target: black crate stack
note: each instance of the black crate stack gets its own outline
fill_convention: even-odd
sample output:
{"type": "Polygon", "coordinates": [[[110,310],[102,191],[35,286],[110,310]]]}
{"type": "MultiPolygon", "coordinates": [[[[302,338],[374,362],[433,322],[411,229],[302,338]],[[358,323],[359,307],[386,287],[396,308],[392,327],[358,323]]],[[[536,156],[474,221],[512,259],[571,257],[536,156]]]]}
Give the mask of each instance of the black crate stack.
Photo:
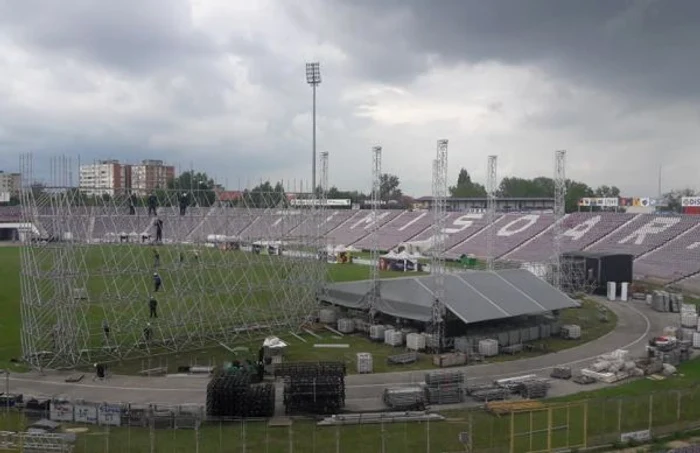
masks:
{"type": "Polygon", "coordinates": [[[425,380],[427,397],[429,404],[451,404],[458,403],[463,401],[463,388],[465,381],[465,377],[463,373],[458,371],[443,371],[439,372],[425,373],[425,380]]]}
{"type": "Polygon", "coordinates": [[[248,373],[222,373],[215,374],[208,384],[206,409],[208,417],[242,418],[270,417],[274,415],[275,403],[275,389],[273,384],[262,384],[252,385],[251,383],[255,380],[255,376],[248,373]]]}
{"type": "Polygon", "coordinates": [[[276,368],[275,374],[284,377],[284,402],[286,414],[333,414],[339,412],[345,405],[345,380],[346,369],[344,364],[340,362],[300,363],[286,363],[284,367],[276,368]]]}

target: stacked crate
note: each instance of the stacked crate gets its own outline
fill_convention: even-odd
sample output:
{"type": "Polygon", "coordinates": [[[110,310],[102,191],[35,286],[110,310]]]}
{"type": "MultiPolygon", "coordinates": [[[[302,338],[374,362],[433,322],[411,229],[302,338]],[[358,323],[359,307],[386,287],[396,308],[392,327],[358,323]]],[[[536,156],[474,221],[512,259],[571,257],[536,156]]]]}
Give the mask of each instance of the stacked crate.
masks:
{"type": "Polygon", "coordinates": [[[427,400],[431,404],[453,404],[463,402],[463,388],[465,380],[464,373],[457,371],[452,371],[448,372],[443,371],[437,372],[426,373],[425,378],[427,400]]]}

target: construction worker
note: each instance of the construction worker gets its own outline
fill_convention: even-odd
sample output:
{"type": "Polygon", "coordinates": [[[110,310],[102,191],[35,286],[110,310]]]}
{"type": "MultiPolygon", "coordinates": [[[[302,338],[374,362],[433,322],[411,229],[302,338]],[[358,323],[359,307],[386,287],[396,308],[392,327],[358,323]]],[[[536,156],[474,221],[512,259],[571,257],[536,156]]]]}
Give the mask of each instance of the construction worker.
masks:
{"type": "Polygon", "coordinates": [[[154,288],[154,292],[158,292],[162,285],[162,280],[158,273],[156,272],[154,272],[153,276],[154,288]]]}
{"type": "Polygon", "coordinates": [[[157,269],[160,265],[160,256],[159,251],[155,248],[153,249],[154,267],[157,269]]]}
{"type": "Polygon", "coordinates": [[[94,365],[95,371],[95,376],[93,377],[93,381],[98,380],[96,379],[103,380],[105,379],[106,371],[105,367],[103,364],[99,363],[95,363],[94,365]]]}
{"type": "Polygon", "coordinates": [[[152,336],[153,334],[150,322],[146,324],[146,326],[143,331],[144,337],[145,342],[149,343],[152,339],[152,336]]]}
{"type": "Polygon", "coordinates": [[[180,215],[180,216],[184,216],[186,214],[186,210],[189,203],[188,197],[188,193],[182,193],[179,199],[180,215]]]}
{"type": "Polygon", "coordinates": [[[130,194],[129,197],[129,215],[133,215],[132,216],[136,214],[135,205],[136,207],[136,197],[134,194],[130,194]]]}
{"type": "Polygon", "coordinates": [[[108,323],[107,319],[103,319],[102,324],[102,328],[104,336],[105,342],[108,342],[110,337],[110,327],[108,323]]]}
{"type": "Polygon", "coordinates": [[[149,217],[150,215],[157,216],[157,211],[158,201],[156,196],[154,192],[153,192],[149,195],[148,200],[148,213],[149,217]]]}
{"type": "Polygon", "coordinates": [[[158,303],[153,294],[150,298],[149,303],[149,318],[157,318],[157,307],[158,303]]]}
{"type": "Polygon", "coordinates": [[[163,220],[159,218],[156,218],[155,222],[154,220],[154,224],[156,231],[156,237],[155,242],[158,243],[162,243],[163,222],[163,220]]]}

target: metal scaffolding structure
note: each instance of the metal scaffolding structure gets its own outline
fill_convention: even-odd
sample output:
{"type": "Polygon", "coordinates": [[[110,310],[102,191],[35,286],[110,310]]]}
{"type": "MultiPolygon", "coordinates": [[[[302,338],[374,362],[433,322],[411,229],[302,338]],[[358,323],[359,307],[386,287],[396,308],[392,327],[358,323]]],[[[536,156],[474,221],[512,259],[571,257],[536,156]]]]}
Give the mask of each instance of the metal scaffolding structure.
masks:
{"type": "Polygon", "coordinates": [[[320,152],[320,168],[321,172],[320,175],[320,181],[321,193],[325,200],[329,187],[329,152],[320,152]]]}
{"type": "Polygon", "coordinates": [[[442,351],[445,344],[445,318],[446,312],[444,303],[445,295],[445,255],[446,251],[445,230],[447,187],[448,149],[448,140],[442,139],[437,142],[436,158],[433,164],[432,196],[433,222],[433,233],[432,237],[430,271],[433,278],[434,289],[433,287],[434,298],[432,309],[432,333],[437,344],[438,352],[442,351]]]}
{"type": "Polygon", "coordinates": [[[372,149],[372,179],[371,202],[370,249],[370,287],[368,295],[368,303],[370,318],[373,321],[375,314],[375,309],[377,301],[380,296],[379,261],[380,252],[378,241],[379,217],[379,210],[381,206],[381,188],[382,166],[382,146],[374,146],[372,149]]]}
{"type": "Polygon", "coordinates": [[[566,150],[555,150],[554,175],[554,213],[553,236],[552,277],[552,285],[559,289],[562,289],[562,275],[563,271],[561,263],[561,236],[563,232],[563,222],[565,214],[566,192],[566,150]]]}
{"type": "Polygon", "coordinates": [[[487,230],[487,266],[488,270],[493,271],[495,262],[495,253],[494,249],[496,229],[494,225],[496,213],[496,193],[498,188],[497,171],[497,155],[488,156],[487,173],[487,208],[486,212],[487,230]]]}
{"type": "MultiPolygon", "coordinates": [[[[315,312],[317,291],[325,285],[326,265],[315,253],[320,249],[319,225],[324,208],[312,194],[298,193],[294,199],[309,201],[292,206],[280,183],[272,192],[244,191],[238,200],[218,200],[216,192],[196,189],[182,214],[182,191],[159,189],[142,198],[122,191],[91,195],[70,185],[70,163],[64,159],[51,163],[51,180],[40,186],[32,184],[34,163],[30,155],[21,159],[22,184],[21,273],[22,346],[24,360],[35,368],[70,368],[99,361],[106,362],[193,350],[212,345],[228,345],[237,340],[261,338],[274,332],[296,330],[315,312]]],[[[95,194],[104,189],[96,187],[89,189],[95,194]]]]}

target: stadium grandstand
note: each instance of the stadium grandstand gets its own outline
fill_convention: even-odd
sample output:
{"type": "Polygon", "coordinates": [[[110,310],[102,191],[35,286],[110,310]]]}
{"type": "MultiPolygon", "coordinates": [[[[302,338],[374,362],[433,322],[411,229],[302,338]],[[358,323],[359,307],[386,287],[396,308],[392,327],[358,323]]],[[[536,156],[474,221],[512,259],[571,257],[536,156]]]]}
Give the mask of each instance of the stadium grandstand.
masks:
{"type": "MultiPolygon", "coordinates": [[[[582,251],[630,254],[635,257],[635,277],[664,284],[673,284],[700,292],[700,215],[667,215],[606,212],[576,212],[566,215],[561,243],[563,252],[582,251]]],[[[485,213],[452,212],[447,215],[445,226],[447,258],[458,259],[464,255],[472,255],[478,258],[486,256],[488,230],[493,228],[495,239],[494,254],[496,259],[511,262],[534,263],[547,261],[551,257],[553,238],[553,213],[498,213],[492,226],[487,224],[485,213]]],[[[204,242],[213,235],[233,236],[245,240],[260,240],[256,231],[265,231],[265,239],[273,239],[275,230],[281,236],[293,236],[298,223],[286,221],[294,210],[249,210],[238,212],[236,208],[223,207],[201,208],[192,207],[186,218],[170,224],[177,227],[168,233],[166,240],[172,242],[204,242]],[[230,220],[224,226],[216,224],[223,215],[230,220]]],[[[97,243],[110,242],[127,236],[138,238],[147,233],[152,221],[143,207],[133,216],[115,217],[96,208],[82,207],[73,212],[76,239],[97,243]]],[[[431,213],[424,211],[382,210],[378,217],[378,245],[384,252],[395,249],[400,245],[429,244],[433,234],[431,213]]],[[[366,210],[328,210],[320,230],[329,245],[369,249],[373,214],[366,210]]],[[[18,207],[0,207],[0,238],[10,240],[19,238],[21,212],[18,207]]],[[[35,215],[38,225],[25,226],[46,237],[52,237],[52,217],[39,212],[35,215]]],[[[179,216],[174,207],[171,212],[163,212],[165,218],[179,216]]]]}

